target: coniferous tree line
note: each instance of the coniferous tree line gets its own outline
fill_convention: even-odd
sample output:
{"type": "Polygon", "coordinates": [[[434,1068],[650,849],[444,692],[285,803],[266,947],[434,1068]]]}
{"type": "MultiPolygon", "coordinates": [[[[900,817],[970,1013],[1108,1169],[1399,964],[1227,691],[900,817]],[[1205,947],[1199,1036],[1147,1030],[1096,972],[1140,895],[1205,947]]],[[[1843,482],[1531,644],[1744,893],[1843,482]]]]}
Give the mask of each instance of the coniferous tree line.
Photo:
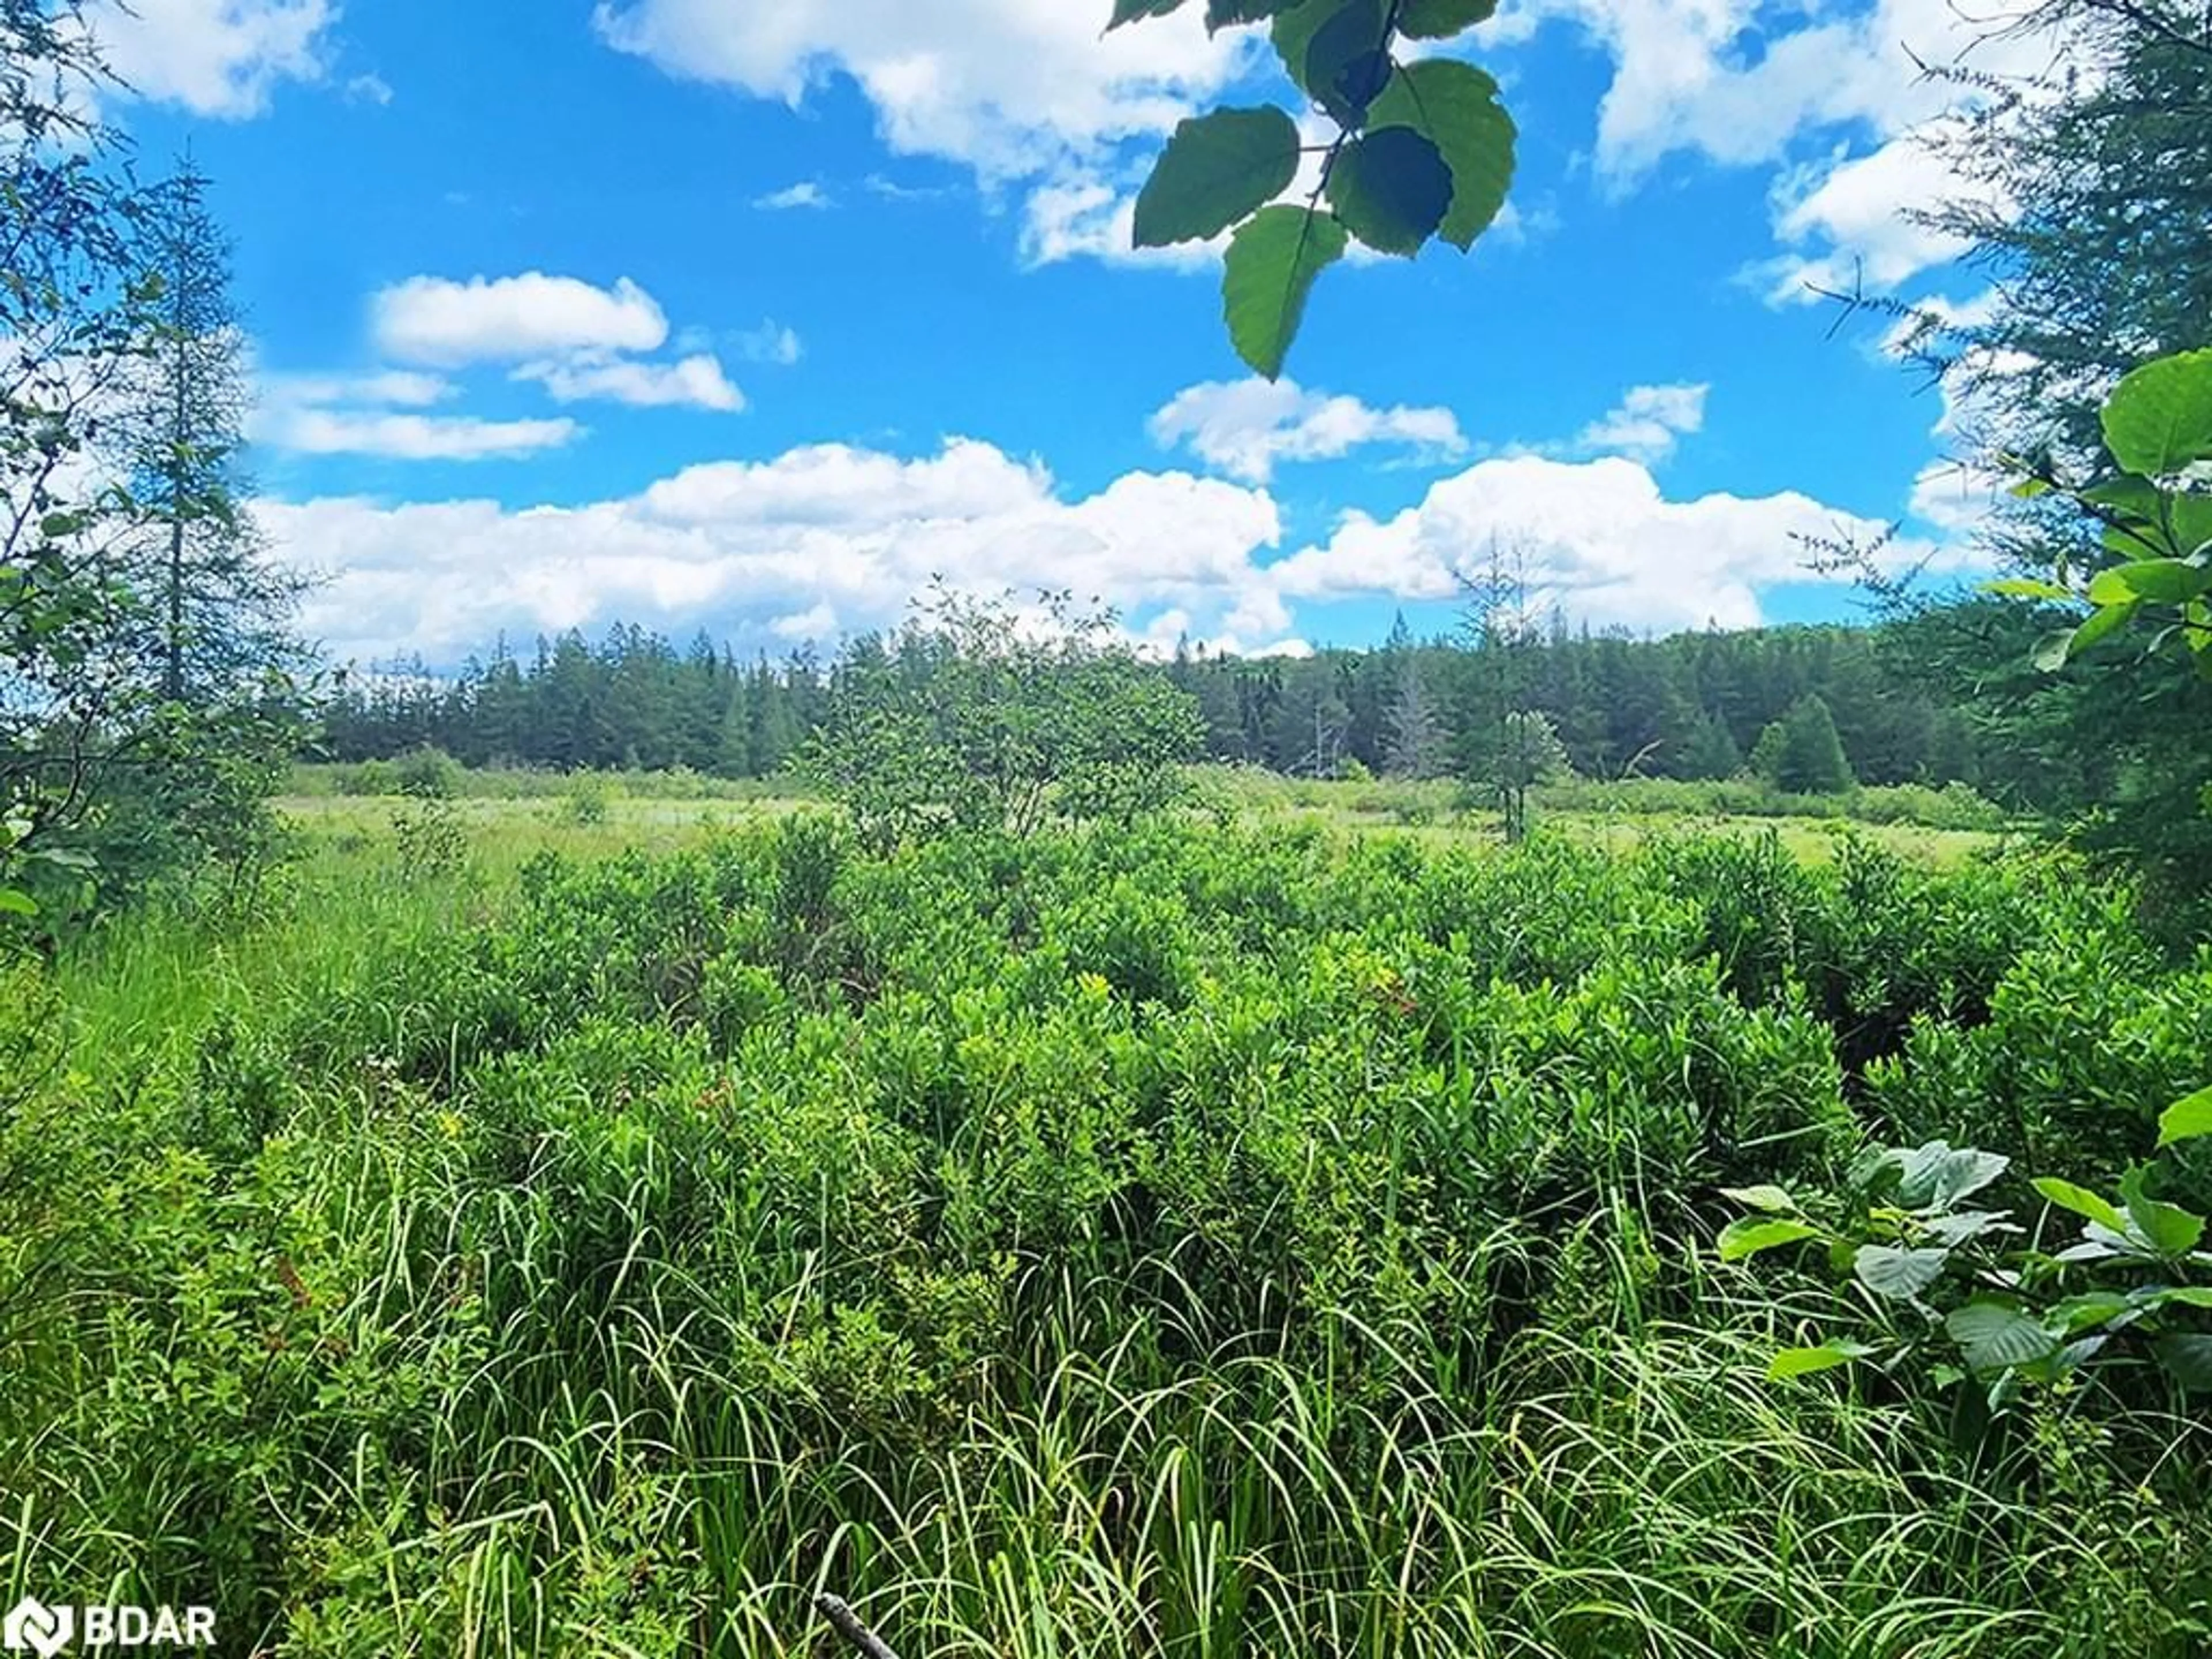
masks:
{"type": "Polygon", "coordinates": [[[577,630],[538,641],[528,658],[518,658],[504,641],[453,675],[434,675],[418,661],[392,663],[342,676],[325,711],[319,754],[341,762],[386,759],[421,748],[437,748],[468,765],[520,767],[561,771],[685,769],[726,777],[759,777],[778,773],[821,720],[827,686],[823,666],[806,650],[777,662],[758,654],[748,661],[700,634],[684,648],[636,626],[617,626],[594,644],[577,630]]]}
{"type": "MultiPolygon", "coordinates": [[[[1766,743],[1770,773],[1787,787],[1826,793],[1861,783],[2006,783],[2002,757],[1985,756],[1965,714],[1929,696],[1909,658],[1884,630],[1833,626],[1693,633],[1651,641],[1553,623],[1505,648],[1415,639],[1401,621],[1382,647],[1258,660],[1182,650],[1155,669],[1196,702],[1207,757],[1303,776],[1336,776],[1356,766],[1395,777],[1490,776],[1484,736],[1510,715],[1546,736],[1529,753],[1540,775],[1554,736],[1561,766],[1586,777],[1727,778],[1749,771],[1766,743]],[[1491,672],[1498,648],[1521,653],[1510,675],[1491,672]]],[[[519,654],[504,646],[449,676],[404,663],[350,677],[326,712],[325,750],[335,761],[383,759],[434,746],[467,763],[564,770],[683,768],[733,778],[778,772],[819,724],[836,677],[902,646],[872,636],[827,663],[809,653],[747,659],[699,635],[684,648],[637,626],[617,626],[595,643],[574,630],[519,654]]]]}

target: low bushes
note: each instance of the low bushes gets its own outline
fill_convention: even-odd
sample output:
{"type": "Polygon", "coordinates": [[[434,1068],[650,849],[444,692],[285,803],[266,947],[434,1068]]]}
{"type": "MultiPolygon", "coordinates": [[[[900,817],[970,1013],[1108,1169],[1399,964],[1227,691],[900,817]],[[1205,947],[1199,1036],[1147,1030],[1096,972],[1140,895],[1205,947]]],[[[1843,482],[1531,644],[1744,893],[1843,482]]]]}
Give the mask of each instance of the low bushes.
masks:
{"type": "MultiPolygon", "coordinates": [[[[2122,1157],[2205,1053],[2208,971],[2162,965],[2068,866],[2019,861],[1930,874],[1862,846],[1814,872],[1766,842],[1671,841],[1619,859],[1550,837],[1496,853],[1194,825],[949,840],[872,856],[835,817],[804,815],[667,857],[533,860],[508,892],[462,870],[412,888],[355,860],[258,941],[175,939],[173,951],[242,954],[167,1030],[91,1029],[68,1055],[0,1010],[0,1053],[43,1055],[1,1123],[0,1473],[25,1583],[112,1585],[118,1599],[215,1596],[226,1644],[276,1653],[807,1653],[812,1586],[856,1598],[905,1651],[957,1655],[1229,1654],[1958,1656],[2187,1652],[2207,1521],[2199,1431],[2054,1403],[2051,1427],[1961,1449],[1945,1413],[1881,1390],[1763,1382],[1764,1356],[1830,1306],[1800,1281],[1708,1266],[1728,1185],[1837,1182],[1870,1127],[2122,1157]],[[2108,1566],[2104,1523],[2139,1486],[2166,1507],[2141,1570],[2108,1566]]],[[[103,967],[85,963],[72,985],[92,1019],[103,967]]]]}

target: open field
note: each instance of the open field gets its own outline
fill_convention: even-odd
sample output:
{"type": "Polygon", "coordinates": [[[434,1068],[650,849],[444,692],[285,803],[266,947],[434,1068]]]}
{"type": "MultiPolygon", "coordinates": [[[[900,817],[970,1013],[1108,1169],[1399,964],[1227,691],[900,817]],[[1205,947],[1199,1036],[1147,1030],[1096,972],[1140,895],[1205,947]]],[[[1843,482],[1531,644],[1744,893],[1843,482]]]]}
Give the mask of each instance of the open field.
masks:
{"type": "MultiPolygon", "coordinates": [[[[482,850],[504,859],[545,849],[592,855],[635,848],[664,851],[736,825],[775,817],[819,802],[785,781],[727,781],[684,775],[671,793],[667,777],[650,774],[566,778],[544,773],[459,773],[453,812],[482,850]],[[580,793],[599,803],[588,814],[575,811],[580,793]]],[[[1683,792],[1661,784],[1640,793],[1632,786],[1613,787],[1612,805],[1595,808],[1583,803],[1588,791],[1562,791],[1559,805],[1538,793],[1537,821],[1577,840],[1622,851],[1655,836],[1690,834],[1758,838],[1771,830],[1793,856],[1813,863],[1832,861],[1842,840],[1856,837],[1918,865],[1952,868],[2005,842],[2002,832],[1779,812],[1753,816],[1682,804],[1683,792]]],[[[1225,768],[1201,768],[1196,774],[1201,799],[1242,823],[1268,825],[1314,824],[1334,832],[1395,832],[1437,847],[1498,841],[1498,813],[1467,804],[1468,790],[1455,783],[1294,780],[1225,768]]],[[[332,776],[348,769],[302,768],[278,806],[288,820],[320,835],[386,837],[407,804],[402,796],[337,793],[332,776]]]]}
{"type": "Polygon", "coordinates": [[[2153,1374],[2129,1369],[1976,1430],[1957,1397],[1871,1371],[1767,1382],[1766,1355],[1811,1331],[1856,1328],[1815,1265],[1717,1263],[1724,1184],[1831,1182],[1865,1138],[1965,1137],[2094,1180],[2148,1145],[2156,1106],[2203,1079],[2212,966],[2162,966],[2135,939],[2124,906],[2062,860],[1910,862],[1862,841],[1815,866],[1747,831],[1594,846],[1580,830],[1502,850],[1474,823],[1340,835],[1367,815],[1322,805],[1142,830],[957,839],[876,859],[791,803],[611,800],[603,822],[570,822],[556,801],[462,801],[459,857],[426,868],[381,800],[294,802],[308,848],[242,915],[150,915],[119,922],[0,1014],[15,1061],[0,1153],[10,1217],[0,1270],[0,1464],[15,1582],[112,1584],[116,1600],[208,1595],[240,1653],[827,1656],[811,1595],[846,1595],[912,1657],[1250,1654],[1965,1659],[2198,1654],[2212,1593],[2203,1426],[2153,1374]]]}

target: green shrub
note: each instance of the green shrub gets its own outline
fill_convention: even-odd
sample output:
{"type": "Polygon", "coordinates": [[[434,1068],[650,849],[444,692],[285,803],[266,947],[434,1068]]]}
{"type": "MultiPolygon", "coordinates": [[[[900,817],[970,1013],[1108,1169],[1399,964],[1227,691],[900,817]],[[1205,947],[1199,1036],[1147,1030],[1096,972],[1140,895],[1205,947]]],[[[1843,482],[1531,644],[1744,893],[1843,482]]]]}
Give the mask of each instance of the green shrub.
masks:
{"type": "Polygon", "coordinates": [[[2092,1163],[2142,1147],[2146,1095],[2203,1084],[2212,959],[2177,969],[2135,935],[2127,902],[2063,860],[1922,871],[1848,842],[1832,867],[1799,867],[1778,839],[1666,838],[1622,857],[1545,834],[1510,849],[1273,822],[959,833],[878,853],[836,814],[738,827],[679,854],[532,858],[505,882],[473,857],[436,884],[378,879],[372,852],[307,867],[280,912],[122,929],[0,997],[1,1447],[24,1581],[110,1584],[120,1599],[204,1582],[243,1652],[778,1653],[817,1642],[798,1584],[850,1595],[903,1651],[1055,1654],[1342,1651],[1440,1659],[1747,1653],[1782,1643],[1820,1659],[1900,1651],[2022,1659],[2060,1650],[2085,1606],[2133,1652],[2189,1653],[2208,1575],[2207,1433],[2174,1402],[2118,1384],[2064,1396],[2011,1437],[1966,1436],[1948,1398],[1899,1393],[1918,1372],[1768,1385],[1765,1358],[1837,1314],[1823,1278],[1713,1265],[1738,1190],[1842,1191],[1863,1141],[1949,1119],[2092,1163]]]}
{"type": "Polygon", "coordinates": [[[448,800],[460,795],[464,772],[459,763],[437,747],[426,745],[407,752],[392,764],[392,775],[397,793],[425,800],[448,800]]]}

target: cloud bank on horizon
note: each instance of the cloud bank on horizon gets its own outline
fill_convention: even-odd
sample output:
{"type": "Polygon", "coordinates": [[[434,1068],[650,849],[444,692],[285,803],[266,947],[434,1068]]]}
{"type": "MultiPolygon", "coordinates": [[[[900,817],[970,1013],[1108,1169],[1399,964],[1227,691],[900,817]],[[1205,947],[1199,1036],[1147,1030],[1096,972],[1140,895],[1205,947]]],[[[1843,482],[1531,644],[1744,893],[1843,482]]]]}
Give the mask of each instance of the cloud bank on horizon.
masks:
{"type": "Polygon", "coordinates": [[[493,641],[627,620],[777,648],[894,623],[932,576],[978,587],[1068,586],[1116,605],[1140,638],[1277,651],[1382,627],[1400,605],[1449,605],[1499,539],[1522,549],[1539,590],[1575,619],[1641,629],[1757,623],[1808,582],[1802,538],[1874,539],[1902,523],[1889,554],[1964,569],[1988,481],[1942,466],[1951,415],[1919,409],[1875,349],[1811,349],[1817,290],[1856,285],[1964,308],[1984,301],[1951,264],[1962,250],[1903,216],[1952,188],[1924,141],[1956,114],[1912,57],[2014,75],[2043,68],[2046,45],[1982,37],[1944,0],[1878,0],[1846,10],[1708,0],[1513,0],[1473,38],[1523,127],[1512,218],[1465,263],[1372,261],[1310,324],[1311,382],[1219,379],[1212,249],[1131,255],[1127,220],[1149,158],[1178,119],[1220,100],[1281,94],[1259,30],[1206,36],[1199,9],[1101,37],[1103,1],[604,0],[562,40],[460,21],[511,47],[511,64],[453,40],[471,73],[441,72],[395,23],[307,0],[97,0],[90,19],[130,91],[105,97],[145,146],[204,132],[247,248],[272,235],[343,249],[301,283],[246,289],[263,368],[252,436],[273,483],[261,515],[279,556],[326,575],[303,620],[338,658],[457,660],[493,641]],[[570,179],[592,161],[520,144],[557,76],[578,105],[633,118],[576,131],[628,168],[611,193],[570,179]],[[358,203],[283,196],[321,152],[326,178],[350,169],[358,203]],[[1851,416],[1778,434],[1771,411],[1833,400],[1851,416]],[[745,166],[719,177],[728,122],[743,122],[745,166]],[[836,277],[859,248],[878,267],[866,290],[836,277]],[[1610,312],[1638,305],[1659,321],[1606,335],[1610,312]]]}

